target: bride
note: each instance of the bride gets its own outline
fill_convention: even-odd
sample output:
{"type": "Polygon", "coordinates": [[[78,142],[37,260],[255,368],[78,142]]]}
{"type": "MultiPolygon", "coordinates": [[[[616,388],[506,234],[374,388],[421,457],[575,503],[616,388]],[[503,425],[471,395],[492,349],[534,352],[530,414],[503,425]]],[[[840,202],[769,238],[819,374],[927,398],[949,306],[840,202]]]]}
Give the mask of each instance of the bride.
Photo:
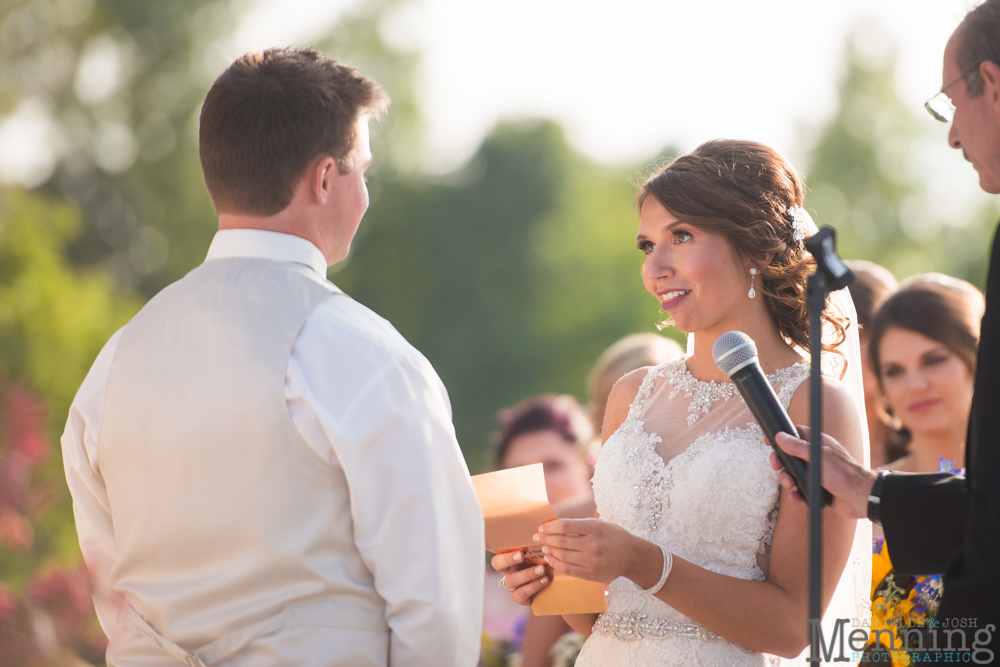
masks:
{"type": "MultiPolygon", "coordinates": [[[[761,365],[796,425],[809,422],[809,366],[799,351],[808,349],[809,333],[805,302],[806,279],[814,264],[801,241],[815,229],[803,208],[803,185],[792,167],[774,150],[750,141],[711,141],[657,171],[644,183],[638,201],[640,220],[638,247],[644,254],[643,283],[681,331],[695,334],[695,351],[687,358],[632,372],[618,381],[609,400],[593,485],[600,519],[559,519],[540,526],[535,537],[546,553],[547,567],[527,567],[519,551],[492,558],[514,600],[524,605],[550,581],[551,571],[610,584],[607,614],[566,617],[569,624],[588,637],[576,665],[762,665],[808,652],[808,507],[789,500],[769,462],[770,449],[735,387],[715,365],[711,353],[716,338],[729,330],[743,331],[755,341],[761,365]]],[[[870,583],[870,524],[846,519],[827,509],[823,513],[822,590],[824,640],[831,644],[834,616],[846,619],[845,638],[865,613],[870,583]]],[[[857,335],[850,302],[839,312],[835,306],[825,312],[824,430],[844,445],[857,460],[867,460],[863,407],[853,398],[860,393],[857,335]]]]}

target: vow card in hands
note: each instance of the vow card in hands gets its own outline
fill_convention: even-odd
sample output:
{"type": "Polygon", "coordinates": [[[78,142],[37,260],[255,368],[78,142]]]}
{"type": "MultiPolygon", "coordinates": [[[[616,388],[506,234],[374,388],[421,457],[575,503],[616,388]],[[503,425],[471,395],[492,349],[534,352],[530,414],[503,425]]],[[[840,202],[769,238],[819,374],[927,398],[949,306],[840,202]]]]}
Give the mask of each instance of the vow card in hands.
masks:
{"type": "MultiPolygon", "coordinates": [[[[542,562],[543,554],[532,538],[540,525],[557,517],[548,500],[546,491],[543,465],[539,463],[473,476],[472,481],[482,509],[485,521],[485,538],[487,550],[498,553],[520,550],[525,552],[525,560],[534,563],[542,562]]],[[[552,581],[533,598],[532,609],[536,615],[552,615],[603,612],[607,610],[604,583],[587,581],[553,572],[552,581]]]]}

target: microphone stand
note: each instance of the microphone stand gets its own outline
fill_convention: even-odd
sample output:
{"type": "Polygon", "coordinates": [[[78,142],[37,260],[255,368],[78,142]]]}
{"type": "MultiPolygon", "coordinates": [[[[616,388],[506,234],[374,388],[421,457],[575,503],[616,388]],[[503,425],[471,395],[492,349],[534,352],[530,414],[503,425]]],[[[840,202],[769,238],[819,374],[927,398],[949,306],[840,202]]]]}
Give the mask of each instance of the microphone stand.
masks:
{"type": "Polygon", "coordinates": [[[820,663],[821,613],[822,517],[823,502],[821,481],[822,477],[821,443],[822,425],[822,377],[821,373],[822,333],[822,316],[829,292],[841,289],[854,280],[855,276],[836,254],[835,245],[835,229],[825,225],[817,234],[805,240],[805,248],[816,259],[817,267],[815,272],[809,276],[807,283],[806,305],[810,322],[810,352],[811,360],[810,383],[810,474],[808,503],[809,507],[809,589],[810,663],[820,663]]]}

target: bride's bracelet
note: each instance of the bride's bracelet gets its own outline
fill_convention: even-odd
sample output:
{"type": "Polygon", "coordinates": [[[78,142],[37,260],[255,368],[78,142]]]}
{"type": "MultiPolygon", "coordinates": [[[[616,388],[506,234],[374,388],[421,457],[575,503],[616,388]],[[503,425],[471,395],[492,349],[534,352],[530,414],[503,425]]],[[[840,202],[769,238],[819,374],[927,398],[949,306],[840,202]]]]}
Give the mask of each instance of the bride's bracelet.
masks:
{"type": "Polygon", "coordinates": [[[663,568],[661,576],[658,582],[650,588],[642,590],[645,592],[654,595],[662,589],[671,571],[673,558],[672,553],[665,547],[661,545],[658,545],[661,550],[663,557],[663,568]]]}

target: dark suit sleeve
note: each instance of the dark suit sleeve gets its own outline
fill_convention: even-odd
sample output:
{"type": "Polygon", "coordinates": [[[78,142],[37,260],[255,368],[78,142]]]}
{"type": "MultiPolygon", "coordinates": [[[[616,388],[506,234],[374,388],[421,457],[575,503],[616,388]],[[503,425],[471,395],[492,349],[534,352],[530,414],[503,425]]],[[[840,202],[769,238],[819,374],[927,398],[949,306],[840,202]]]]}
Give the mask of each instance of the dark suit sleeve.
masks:
{"type": "Polygon", "coordinates": [[[944,473],[921,474],[894,472],[886,477],[882,491],[880,513],[890,558],[896,571],[905,574],[935,574],[944,572],[963,544],[969,497],[966,480],[960,476],[944,473]]]}

